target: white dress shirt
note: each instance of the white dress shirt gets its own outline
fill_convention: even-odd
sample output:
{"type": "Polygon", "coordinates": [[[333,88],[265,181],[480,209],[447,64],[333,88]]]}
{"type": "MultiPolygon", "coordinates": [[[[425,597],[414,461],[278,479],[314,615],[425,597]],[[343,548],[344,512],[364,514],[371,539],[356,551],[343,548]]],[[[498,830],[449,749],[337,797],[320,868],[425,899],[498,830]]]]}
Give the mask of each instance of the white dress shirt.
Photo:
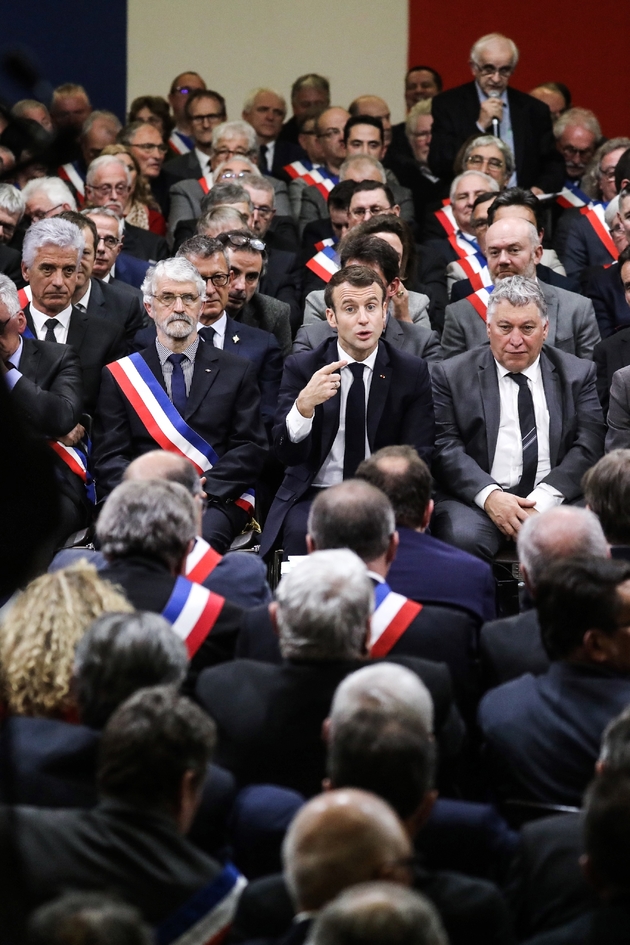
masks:
{"type": "MultiPolygon", "coordinates": [[[[510,372],[495,360],[500,396],[500,421],[495,453],[490,473],[499,485],[491,484],[476,494],[474,501],[482,510],[489,494],[499,488],[510,489],[517,485],[522,475],[522,442],[518,409],[518,385],[508,376],[510,372]]],[[[562,503],[564,497],[558,490],[541,481],[551,470],[549,439],[549,416],[544,389],[539,356],[534,363],[521,373],[527,378],[529,388],[532,394],[537,429],[538,463],[534,490],[526,497],[534,501],[536,510],[542,512],[562,503]]]]}
{"type": "Polygon", "coordinates": [[[87,289],[85,293],[78,303],[75,303],[78,308],[84,312],[87,312],[87,306],[88,308],[91,292],[91,278],[88,282],[87,289]]]}
{"type": "Polygon", "coordinates": [[[212,337],[213,346],[222,350],[224,349],[225,338],[225,334],[227,326],[227,313],[224,311],[218,320],[210,325],[205,325],[198,321],[197,330],[198,332],[204,329],[212,328],[214,330],[214,334],[212,337]]]}
{"type": "MultiPolygon", "coordinates": [[[[316,487],[327,487],[343,482],[343,474],[345,443],[345,417],[348,394],[353,382],[353,375],[348,368],[341,369],[339,427],[330,451],[311,484],[316,487]]],[[[287,429],[291,442],[298,443],[307,437],[312,429],[313,418],[304,418],[298,410],[297,399],[286,418],[287,429]]],[[[363,376],[366,404],[366,418],[369,394],[378,347],[362,362],[364,367],[363,376]]],[[[348,364],[356,362],[354,358],[342,349],[341,345],[337,342],[337,360],[345,360],[348,364]]],[[[371,456],[366,427],[365,442],[365,458],[371,456]]]]}
{"type": "Polygon", "coordinates": [[[54,316],[47,315],[39,311],[32,300],[30,306],[30,311],[34,325],[36,337],[40,340],[45,340],[47,331],[44,325],[49,319],[54,317],[59,323],[54,329],[55,338],[58,343],[67,343],[69,324],[72,312],[72,306],[70,305],[60,313],[54,316]]]}
{"type": "Polygon", "coordinates": [[[210,156],[200,151],[196,147],[194,152],[200,164],[203,176],[210,187],[212,187],[212,173],[210,167],[210,156]]]}
{"type": "Polygon", "coordinates": [[[275,151],[275,147],[276,141],[274,140],[272,141],[266,142],[265,146],[266,148],[266,153],[267,169],[270,174],[272,168],[274,159],[275,151]]]}

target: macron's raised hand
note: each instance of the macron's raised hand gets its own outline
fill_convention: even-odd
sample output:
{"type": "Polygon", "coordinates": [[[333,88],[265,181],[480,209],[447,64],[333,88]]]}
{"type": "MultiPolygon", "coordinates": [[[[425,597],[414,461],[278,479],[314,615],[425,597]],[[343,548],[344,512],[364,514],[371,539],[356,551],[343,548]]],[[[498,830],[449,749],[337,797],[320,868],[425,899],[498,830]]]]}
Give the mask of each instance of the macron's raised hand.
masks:
{"type": "Polygon", "coordinates": [[[302,416],[309,419],[313,417],[315,407],[327,401],[338,392],[341,380],[339,370],[347,365],[348,361],[342,360],[327,365],[315,372],[306,386],[299,394],[296,402],[298,410],[302,416]]]}

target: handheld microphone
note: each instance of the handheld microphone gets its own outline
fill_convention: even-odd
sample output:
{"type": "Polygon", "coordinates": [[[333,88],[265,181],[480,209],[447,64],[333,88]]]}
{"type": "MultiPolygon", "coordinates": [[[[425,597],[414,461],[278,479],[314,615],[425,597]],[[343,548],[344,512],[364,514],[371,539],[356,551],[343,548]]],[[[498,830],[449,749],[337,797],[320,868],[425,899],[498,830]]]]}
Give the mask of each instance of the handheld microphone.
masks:
{"type": "MultiPolygon", "coordinates": [[[[500,123],[499,119],[495,117],[496,118],[492,118],[491,124],[493,136],[500,138],[499,127],[500,129],[500,123]]],[[[498,90],[493,90],[488,93],[488,97],[492,99],[501,99],[501,94],[498,90]]]]}

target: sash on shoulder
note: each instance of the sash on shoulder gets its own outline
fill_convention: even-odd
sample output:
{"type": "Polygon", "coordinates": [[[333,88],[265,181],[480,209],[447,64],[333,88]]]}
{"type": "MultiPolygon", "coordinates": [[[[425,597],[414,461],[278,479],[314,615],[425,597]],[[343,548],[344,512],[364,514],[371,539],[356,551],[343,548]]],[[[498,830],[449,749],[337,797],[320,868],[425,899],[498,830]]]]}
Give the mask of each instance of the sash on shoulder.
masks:
{"type": "Polygon", "coordinates": [[[334,246],[326,246],[307,262],[305,265],[325,282],[328,283],[333,275],[340,269],[339,258],[338,254],[334,246]]]}
{"type": "Polygon", "coordinates": [[[319,168],[321,165],[314,164],[306,158],[302,160],[297,160],[283,167],[283,170],[293,179],[306,178],[314,168],[319,168]]]}
{"type": "Polygon", "coordinates": [[[88,464],[87,456],[83,451],[73,447],[68,447],[59,441],[52,440],[48,440],[48,445],[65,464],[71,472],[79,477],[84,484],[88,501],[92,504],[95,504],[96,499],[93,479],[88,464]]]}
{"type": "Polygon", "coordinates": [[[85,183],[81,175],[74,164],[69,162],[60,166],[57,170],[57,175],[66,182],[71,184],[75,191],[77,196],[77,202],[82,206],[85,200],[85,183]]]}
{"type": "Polygon", "coordinates": [[[435,212],[434,214],[448,236],[455,235],[458,228],[458,226],[455,220],[451,204],[449,199],[443,200],[443,207],[435,212]]]}
{"type": "Polygon", "coordinates": [[[337,241],[333,238],[327,238],[314,244],[315,248],[318,252],[322,250],[327,247],[335,246],[337,241]]]}
{"type": "MultiPolygon", "coordinates": [[[[18,290],[18,299],[23,310],[32,300],[32,291],[30,285],[28,285],[18,290]]],[[[32,334],[31,332],[31,336],[34,337],[32,334]]]]}
{"type": "Polygon", "coordinates": [[[492,285],[488,287],[482,287],[475,292],[468,296],[466,300],[470,302],[484,322],[486,322],[488,302],[493,288],[492,285]]]}
{"type": "Polygon", "coordinates": [[[556,196],[556,202],[564,208],[580,208],[588,206],[593,202],[580,188],[570,188],[565,186],[556,196]]]}
{"type": "Polygon", "coordinates": [[[195,544],[186,561],[186,577],[191,581],[202,584],[222,559],[222,555],[217,552],[202,538],[198,537],[195,544]]]}
{"type": "Polygon", "coordinates": [[[155,929],[157,945],[217,945],[225,938],[232,924],[238,902],[247,881],[232,864],[228,863],[217,877],[199,890],[155,929]]]}
{"type": "Polygon", "coordinates": [[[386,656],[424,607],[420,604],[392,591],[387,583],[378,583],[375,589],[375,610],[372,617],[370,638],[369,657],[374,658],[386,656]]]}
{"type": "Polygon", "coordinates": [[[610,255],[616,260],[619,258],[619,251],[615,245],[605,221],[603,204],[597,204],[593,203],[591,206],[583,207],[580,211],[586,218],[594,231],[610,255]]]}
{"type": "Polygon", "coordinates": [[[476,241],[472,242],[468,240],[458,231],[448,237],[448,241],[461,260],[471,256],[476,256],[485,263],[485,258],[481,252],[480,248],[476,241]]]}
{"type": "Polygon", "coordinates": [[[293,179],[300,179],[304,180],[306,184],[317,188],[325,200],[327,200],[329,193],[339,181],[339,176],[330,174],[323,165],[314,165],[308,160],[296,161],[284,167],[284,169],[293,179]]]}
{"type": "Polygon", "coordinates": [[[487,265],[481,261],[477,254],[465,257],[459,260],[459,264],[466,274],[474,291],[491,285],[491,279],[487,265]]]}
{"type": "Polygon", "coordinates": [[[190,658],[193,657],[213,628],[225,603],[225,598],[208,590],[201,585],[192,581],[185,577],[179,576],[176,580],[172,593],[161,614],[172,624],[172,629],[185,644],[190,658]]]}
{"type": "Polygon", "coordinates": [[[191,148],[181,135],[175,130],[173,130],[169,138],[168,145],[176,154],[181,155],[188,153],[191,149],[191,148]]]}
{"type": "Polygon", "coordinates": [[[208,194],[210,188],[206,179],[203,175],[197,181],[201,187],[204,193],[204,195],[208,194]]]}
{"type": "MultiPolygon", "coordinates": [[[[140,354],[134,353],[106,366],[149,434],[162,449],[180,454],[191,461],[200,475],[211,469],[219,459],[213,447],[190,427],[176,409],[140,354]]],[[[234,502],[250,514],[254,511],[254,493],[252,488],[234,502]]]]}

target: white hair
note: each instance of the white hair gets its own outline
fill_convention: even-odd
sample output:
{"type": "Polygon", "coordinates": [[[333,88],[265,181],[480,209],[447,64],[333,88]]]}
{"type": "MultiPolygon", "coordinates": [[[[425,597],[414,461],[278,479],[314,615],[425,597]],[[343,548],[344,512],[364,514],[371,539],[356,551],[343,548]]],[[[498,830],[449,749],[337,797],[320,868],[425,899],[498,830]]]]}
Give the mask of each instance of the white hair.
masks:
{"type": "Polygon", "coordinates": [[[213,179],[215,183],[220,183],[219,179],[222,172],[233,160],[237,160],[241,161],[247,165],[247,172],[251,175],[262,177],[262,174],[258,167],[250,159],[243,155],[236,155],[220,163],[213,172],[213,179]]]}
{"type": "Polygon", "coordinates": [[[425,685],[414,672],[402,666],[383,662],[365,667],[347,676],[337,687],[333,699],[330,714],[332,733],[338,725],[346,722],[359,711],[366,709],[376,711],[383,715],[405,720],[428,736],[432,733],[434,714],[432,698],[425,685]]]}
{"type": "Polygon", "coordinates": [[[36,194],[41,192],[45,194],[54,205],[63,204],[68,204],[71,209],[76,211],[77,207],[76,201],[69,187],[59,177],[44,177],[30,180],[22,190],[22,194],[25,204],[36,194]]]}
{"type": "Polygon", "coordinates": [[[206,283],[194,266],[184,257],[178,256],[159,261],[155,266],[148,269],[141,288],[145,302],[149,302],[156,293],[158,281],[164,277],[179,283],[190,282],[194,283],[202,300],[206,298],[206,283]]]}
{"type": "Polygon", "coordinates": [[[361,154],[356,154],[345,159],[340,168],[339,175],[340,181],[344,181],[349,170],[354,164],[361,162],[369,165],[378,171],[381,177],[381,182],[387,185],[387,176],[383,164],[372,156],[361,154]]]}
{"type": "Polygon", "coordinates": [[[364,564],[358,556],[347,548],[315,552],[302,560],[282,579],[276,591],[278,628],[281,654],[286,658],[351,659],[363,655],[368,623],[374,607],[374,592],[364,564]]]}
{"type": "MultiPolygon", "coordinates": [[[[547,305],[544,296],[537,281],[521,275],[516,275],[500,280],[491,293],[487,308],[486,321],[491,322],[496,307],[500,301],[506,301],[514,307],[520,308],[532,303],[536,305],[539,311],[541,319],[545,324],[548,320],[547,305]]],[[[535,228],[532,224],[528,224],[534,232],[535,228]]]]}
{"type": "Polygon", "coordinates": [[[619,212],[619,196],[617,193],[608,204],[604,212],[605,222],[609,229],[612,229],[615,223],[615,219],[619,212]]]}
{"type": "Polygon", "coordinates": [[[493,178],[483,172],[470,169],[472,170],[467,170],[455,177],[450,187],[449,196],[451,203],[453,202],[455,193],[458,186],[461,181],[468,176],[474,175],[480,177],[487,184],[487,191],[492,192],[499,192],[500,188],[498,182],[493,178]]]}
{"type": "Polygon", "coordinates": [[[263,190],[269,194],[269,202],[273,207],[275,204],[275,190],[269,177],[264,177],[260,172],[257,167],[255,172],[253,171],[249,174],[239,179],[239,184],[246,189],[248,185],[254,189],[259,190],[263,190]]]}
{"type": "Polygon", "coordinates": [[[7,309],[10,318],[15,315],[21,310],[21,305],[18,296],[17,289],[14,283],[9,277],[0,272],[0,301],[7,309]]]}
{"type": "Polygon", "coordinates": [[[465,167],[466,162],[472,151],[479,147],[494,146],[499,149],[505,160],[507,174],[511,176],[512,172],[514,171],[515,165],[514,157],[512,151],[506,143],[501,139],[490,134],[485,134],[477,137],[468,144],[465,150],[462,163],[465,167]]]}
{"type": "Polygon", "coordinates": [[[245,113],[251,112],[254,106],[255,100],[257,96],[263,93],[268,93],[274,95],[281,100],[284,110],[286,116],[287,107],[285,98],[280,94],[271,88],[259,87],[252,90],[251,91],[244,102],[242,111],[245,113]]]}
{"type": "Polygon", "coordinates": [[[86,185],[91,186],[98,172],[102,169],[115,164],[124,168],[127,185],[131,187],[131,174],[127,166],[120,160],[119,156],[111,155],[100,155],[91,162],[88,168],[86,178],[86,185]]]}
{"type": "Polygon", "coordinates": [[[21,220],[25,212],[25,200],[22,192],[12,185],[7,183],[0,183],[0,208],[1,208],[12,214],[18,214],[18,222],[21,220]]]}
{"type": "Polygon", "coordinates": [[[425,99],[414,104],[409,111],[405,123],[405,131],[408,137],[414,133],[414,131],[416,118],[418,117],[432,114],[432,99],[425,99]]]}
{"type": "Polygon", "coordinates": [[[124,232],[125,221],[123,217],[110,208],[102,207],[95,207],[93,208],[88,208],[81,211],[82,215],[92,218],[96,216],[102,216],[111,218],[116,220],[118,225],[118,238],[122,239],[124,232]]]}
{"type": "Polygon", "coordinates": [[[519,55],[519,51],[516,45],[512,40],[500,33],[491,33],[483,36],[474,43],[470,51],[470,59],[475,65],[479,66],[479,54],[484,47],[489,44],[496,41],[504,41],[511,47],[512,58],[511,65],[514,69],[518,63],[519,55]]]}
{"type": "Polygon", "coordinates": [[[85,241],[82,232],[75,224],[56,217],[33,223],[26,232],[23,244],[22,257],[25,265],[28,269],[33,265],[38,251],[45,246],[52,246],[58,248],[76,250],[77,258],[77,264],[85,247],[85,241]]]}
{"type": "Polygon", "coordinates": [[[574,126],[583,128],[593,134],[596,140],[600,139],[602,134],[600,124],[595,114],[591,110],[580,107],[573,107],[560,115],[553,125],[553,133],[555,138],[559,139],[569,126],[574,126]]]}
{"type": "Polygon", "coordinates": [[[101,122],[111,127],[116,135],[123,127],[119,119],[113,112],[106,110],[93,110],[85,120],[81,130],[81,138],[85,138],[88,134],[96,122],[101,122]]]}
{"type": "Polygon", "coordinates": [[[598,518],[591,510],[562,505],[540,514],[528,517],[519,531],[517,539],[517,547],[520,564],[526,569],[530,585],[535,588],[551,563],[558,560],[578,556],[605,558],[609,556],[609,547],[598,518]]]}
{"type": "Polygon", "coordinates": [[[212,149],[216,150],[219,141],[225,139],[244,136],[247,138],[249,151],[257,153],[258,149],[256,132],[252,126],[247,122],[243,120],[236,120],[234,121],[224,122],[213,129],[212,138],[212,149]]]}

